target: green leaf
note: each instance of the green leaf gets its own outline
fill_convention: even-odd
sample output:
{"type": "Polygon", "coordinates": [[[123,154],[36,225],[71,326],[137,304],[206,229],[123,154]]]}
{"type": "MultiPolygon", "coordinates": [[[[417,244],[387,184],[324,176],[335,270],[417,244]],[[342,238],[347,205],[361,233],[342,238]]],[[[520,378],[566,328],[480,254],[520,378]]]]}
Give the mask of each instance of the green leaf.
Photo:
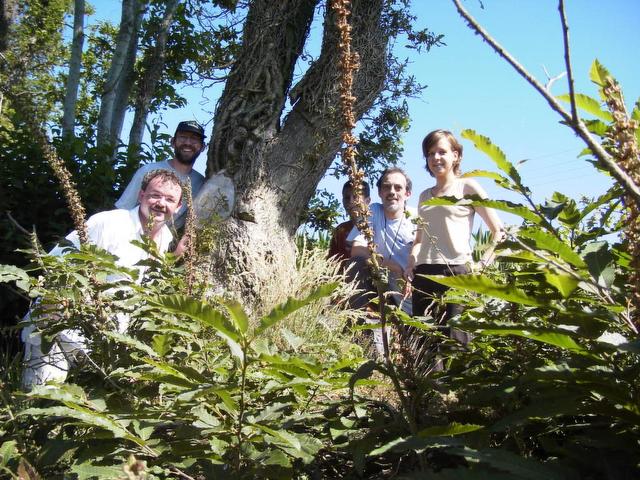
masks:
{"type": "Polygon", "coordinates": [[[284,338],[292,349],[296,350],[304,343],[304,339],[301,337],[296,335],[288,329],[284,328],[280,330],[284,338]]]}
{"type": "Polygon", "coordinates": [[[77,405],[70,404],[67,406],[57,406],[45,408],[30,408],[18,413],[21,416],[43,416],[47,417],[56,416],[72,418],[78,420],[84,424],[104,429],[110,432],[117,438],[124,438],[140,446],[146,446],[144,440],[132,434],[122,425],[119,422],[104,414],[98,413],[77,405]]]}
{"type": "Polygon", "coordinates": [[[416,435],[417,437],[424,438],[438,436],[452,436],[459,435],[475,431],[476,431],[485,427],[481,425],[471,424],[462,424],[455,422],[453,422],[447,425],[432,426],[419,431],[416,435]]]}
{"type": "Polygon", "coordinates": [[[157,334],[153,336],[152,341],[152,347],[155,352],[158,356],[163,357],[171,351],[172,344],[173,344],[171,334],[157,334]]]}
{"type": "Polygon", "coordinates": [[[249,319],[246,313],[242,307],[240,303],[234,300],[225,300],[223,303],[227,309],[239,333],[243,335],[247,332],[249,324],[249,319]]]}
{"type": "MultiPolygon", "coordinates": [[[[589,132],[594,134],[600,137],[604,137],[607,133],[609,129],[609,125],[600,120],[585,120],[584,122],[589,132]]],[[[592,153],[588,148],[584,153],[584,155],[592,155],[592,153]]],[[[578,156],[583,156],[582,154],[578,156]]]]}
{"type": "Polygon", "coordinates": [[[0,446],[0,466],[5,467],[11,459],[15,457],[17,452],[17,442],[14,440],[3,442],[0,446]]]}
{"type": "Polygon", "coordinates": [[[474,450],[467,447],[453,447],[446,452],[462,456],[471,463],[480,462],[489,465],[493,468],[512,475],[514,479],[541,480],[539,479],[552,480],[564,480],[566,477],[565,472],[558,472],[550,466],[535,460],[531,460],[502,449],[492,449],[474,450]]]}
{"type": "Polygon", "coordinates": [[[124,471],[122,466],[100,466],[94,465],[88,462],[84,463],[76,464],[71,467],[71,472],[77,475],[77,480],[90,480],[98,478],[98,479],[113,480],[124,478],[124,471]]]}
{"type": "Polygon", "coordinates": [[[425,201],[422,205],[436,206],[437,205],[465,205],[487,207],[510,213],[536,224],[542,223],[543,219],[534,212],[525,206],[508,201],[499,200],[481,199],[479,196],[475,195],[459,199],[452,197],[435,197],[425,201]]]}
{"type": "Polygon", "coordinates": [[[368,379],[371,375],[376,368],[377,370],[377,365],[375,361],[369,360],[361,365],[349,380],[349,387],[352,391],[356,384],[361,380],[368,379]]]}
{"type": "Polygon", "coordinates": [[[484,275],[468,274],[447,277],[434,275],[424,276],[436,282],[450,287],[472,291],[519,304],[533,306],[543,306],[548,304],[541,298],[528,297],[525,292],[510,284],[499,284],[484,275]]]}
{"type": "Polygon", "coordinates": [[[16,286],[20,289],[24,291],[29,291],[30,283],[30,278],[28,274],[23,270],[17,267],[12,265],[0,264],[0,283],[16,282],[16,286]]]}
{"type": "Polygon", "coordinates": [[[461,178],[480,177],[485,178],[489,178],[493,180],[500,185],[505,186],[509,186],[511,183],[509,179],[495,172],[483,170],[472,170],[461,175],[461,178]]]}
{"type": "Polygon", "coordinates": [[[461,132],[462,137],[472,141],[475,147],[491,158],[500,170],[507,174],[516,184],[520,186],[522,185],[521,178],[516,168],[507,160],[505,155],[500,148],[493,144],[489,138],[478,134],[473,130],[466,129],[461,132]]]}
{"type": "Polygon", "coordinates": [[[117,332],[111,331],[104,332],[105,336],[116,341],[121,344],[134,348],[139,351],[143,352],[148,355],[152,357],[156,357],[159,355],[153,349],[144,343],[128,335],[117,332]]]}
{"type": "Polygon", "coordinates": [[[600,87],[604,87],[606,83],[606,78],[611,76],[608,70],[596,59],[592,64],[590,71],[590,78],[592,82],[596,84],[600,87]]]}
{"type": "MultiPolygon", "coordinates": [[[[583,94],[576,94],[575,97],[577,107],[590,114],[598,118],[607,122],[613,122],[612,114],[607,111],[602,109],[601,104],[598,100],[583,94]]],[[[563,94],[556,97],[560,100],[570,103],[570,94],[563,94]]]]}
{"type": "Polygon", "coordinates": [[[219,336],[225,340],[233,355],[241,361],[245,361],[242,349],[238,343],[239,337],[227,320],[220,312],[204,302],[194,300],[189,297],[181,295],[171,295],[169,296],[162,296],[150,301],[149,303],[164,311],[178,315],[185,315],[205,325],[214,329],[219,336]]]}
{"type": "Polygon", "coordinates": [[[301,444],[297,437],[289,432],[283,429],[277,431],[266,426],[261,424],[256,423],[252,423],[251,425],[264,432],[269,434],[282,442],[287,445],[292,447],[297,450],[301,450],[301,444]]]}
{"type": "Polygon", "coordinates": [[[545,271],[545,278],[548,283],[556,288],[561,294],[564,298],[568,298],[578,285],[579,284],[579,280],[567,274],[562,273],[560,274],[549,271],[545,271]]]}
{"type": "Polygon", "coordinates": [[[558,255],[564,261],[578,268],[585,268],[587,265],[581,256],[572,250],[570,246],[556,237],[538,228],[522,228],[516,233],[520,237],[529,239],[535,242],[536,248],[543,249],[547,251],[558,255]]]}
{"type": "Polygon", "coordinates": [[[288,456],[281,450],[277,449],[273,449],[264,453],[266,454],[260,458],[260,464],[267,465],[274,465],[283,467],[287,468],[291,467],[291,462],[288,456]]]}
{"type": "Polygon", "coordinates": [[[589,271],[598,284],[610,287],[613,283],[615,279],[615,263],[607,242],[603,241],[599,242],[592,242],[585,247],[582,253],[585,262],[589,271]]]}
{"type": "Polygon", "coordinates": [[[290,297],[285,303],[277,306],[266,316],[261,319],[259,327],[256,330],[256,337],[260,336],[264,331],[290,314],[303,307],[319,299],[327,297],[339,286],[338,282],[333,282],[322,285],[308,295],[306,298],[298,300],[290,297]]]}
{"type": "Polygon", "coordinates": [[[528,328],[497,328],[494,327],[485,329],[481,328],[473,331],[480,335],[494,335],[503,336],[510,335],[522,337],[555,346],[584,356],[593,357],[588,350],[580,345],[568,334],[547,330],[528,328]]]}
{"type": "MultiPolygon", "coordinates": [[[[462,424],[455,422],[446,425],[441,425],[424,428],[414,435],[407,438],[397,438],[378,448],[369,453],[371,456],[380,455],[392,449],[395,451],[405,451],[411,449],[419,449],[434,444],[433,438],[444,437],[451,437],[477,431],[486,427],[474,424],[462,424]]],[[[442,439],[437,439],[437,443],[442,442],[442,439]]],[[[442,443],[448,443],[446,440],[442,443]]]]}

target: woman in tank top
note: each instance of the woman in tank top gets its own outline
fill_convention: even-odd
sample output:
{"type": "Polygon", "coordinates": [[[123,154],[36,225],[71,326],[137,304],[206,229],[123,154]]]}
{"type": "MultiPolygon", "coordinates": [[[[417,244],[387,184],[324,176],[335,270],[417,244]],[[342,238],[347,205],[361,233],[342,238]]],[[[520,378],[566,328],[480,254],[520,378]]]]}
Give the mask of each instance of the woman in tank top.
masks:
{"type": "MultiPolygon", "coordinates": [[[[426,161],[426,170],[434,177],[436,182],[434,186],[423,191],[420,196],[418,212],[420,221],[405,273],[412,283],[414,316],[431,315],[445,323],[451,317],[461,312],[461,306],[448,303],[445,311],[436,311],[437,300],[449,288],[427,279],[422,275],[444,275],[448,276],[469,273],[472,260],[472,252],[470,244],[474,215],[477,212],[491,231],[493,240],[501,239],[503,232],[503,226],[494,209],[483,207],[474,207],[467,205],[441,206],[424,206],[424,202],[434,197],[454,197],[459,199],[475,195],[486,198],[486,194],[478,182],[470,178],[460,178],[460,166],[463,148],[450,131],[436,130],[427,135],[422,142],[422,148],[426,161]]],[[[458,340],[466,341],[466,335],[458,340]]]]}

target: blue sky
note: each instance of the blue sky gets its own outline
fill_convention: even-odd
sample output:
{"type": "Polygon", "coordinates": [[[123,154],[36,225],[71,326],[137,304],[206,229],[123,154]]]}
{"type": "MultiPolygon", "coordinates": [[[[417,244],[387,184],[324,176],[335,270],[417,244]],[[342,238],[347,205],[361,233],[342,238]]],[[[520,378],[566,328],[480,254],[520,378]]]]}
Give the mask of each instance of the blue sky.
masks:
{"type": "MultiPolygon", "coordinates": [[[[527,159],[519,168],[524,181],[532,190],[536,201],[541,201],[557,190],[577,199],[582,195],[595,196],[605,191],[611,180],[596,171],[584,158],[577,158],[584,146],[568,128],[560,125],[558,115],[551,111],[545,100],[526,83],[515,71],[468,28],[450,0],[414,0],[412,10],[417,18],[416,26],[444,34],[446,45],[418,54],[399,43],[395,47],[398,56],[411,58],[410,73],[427,86],[422,95],[409,101],[412,126],[403,138],[404,152],[402,163],[414,181],[414,194],[409,204],[416,206],[419,192],[433,184],[424,168],[420,145],[425,134],[436,128],[450,129],[457,137],[462,129],[472,129],[488,137],[506,153],[508,159],[514,163],[527,159]]],[[[570,40],[576,91],[597,97],[597,91],[589,80],[589,68],[596,57],[622,84],[628,108],[640,97],[640,64],[636,50],[640,47],[640,0],[566,0],[566,7],[570,31],[570,40]]],[[[556,0],[467,0],[462,3],[495,38],[541,82],[546,83],[546,71],[553,77],[565,71],[560,20],[556,0]]],[[[204,92],[188,92],[189,107],[162,115],[170,133],[181,119],[194,118],[202,122],[210,121],[217,92],[212,89],[204,92]]],[[[495,170],[493,163],[465,140],[463,171],[478,169],[495,170]]],[[[514,195],[494,187],[489,179],[479,179],[492,198],[519,200],[514,195]]],[[[327,179],[320,185],[339,195],[343,180],[327,179]]],[[[557,95],[568,92],[566,80],[555,82],[552,92],[557,95]]],[[[203,154],[196,164],[196,169],[204,172],[206,159],[203,154]]],[[[97,10],[106,5],[104,1],[96,1],[97,10]]],[[[320,23],[314,29],[320,31],[320,23]]]]}

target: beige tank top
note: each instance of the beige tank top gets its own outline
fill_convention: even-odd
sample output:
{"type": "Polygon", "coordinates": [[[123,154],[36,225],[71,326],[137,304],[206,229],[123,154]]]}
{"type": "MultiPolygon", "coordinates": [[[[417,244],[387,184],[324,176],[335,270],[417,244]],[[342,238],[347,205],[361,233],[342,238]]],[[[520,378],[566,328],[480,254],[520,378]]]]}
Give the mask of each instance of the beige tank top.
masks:
{"type": "MultiPolygon", "coordinates": [[[[438,264],[461,265],[472,261],[470,241],[475,211],[471,206],[458,205],[454,206],[423,206],[424,201],[433,198],[431,188],[422,192],[419,199],[418,213],[421,220],[422,242],[417,257],[416,265],[423,264],[438,264]]],[[[449,196],[454,196],[459,199],[463,198],[464,182],[457,180],[453,187],[453,191],[449,196]]]]}

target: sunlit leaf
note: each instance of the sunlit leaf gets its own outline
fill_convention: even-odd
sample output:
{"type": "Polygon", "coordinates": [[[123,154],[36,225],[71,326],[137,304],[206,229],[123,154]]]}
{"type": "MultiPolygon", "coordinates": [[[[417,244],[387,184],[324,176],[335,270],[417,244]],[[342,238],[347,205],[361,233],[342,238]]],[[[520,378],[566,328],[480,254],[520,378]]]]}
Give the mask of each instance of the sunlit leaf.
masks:
{"type": "Polygon", "coordinates": [[[546,305],[545,299],[530,297],[524,291],[511,284],[499,284],[483,275],[468,274],[464,275],[448,276],[426,275],[424,276],[438,283],[451,287],[468,290],[520,304],[534,306],[541,306],[546,305]]]}
{"type": "Polygon", "coordinates": [[[319,299],[327,297],[338,287],[338,282],[334,282],[322,285],[309,294],[306,298],[302,299],[289,298],[285,303],[277,306],[266,316],[261,319],[259,327],[256,330],[256,336],[258,336],[265,331],[265,330],[295,311],[319,299]]]}
{"type": "Polygon", "coordinates": [[[86,425],[92,426],[104,429],[110,432],[117,438],[124,438],[140,446],[145,446],[144,440],[134,435],[130,432],[122,425],[115,420],[104,414],[92,411],[77,404],[72,406],[54,406],[46,408],[29,408],[18,413],[22,416],[38,416],[53,417],[58,416],[76,419],[86,425]]]}
{"type": "Polygon", "coordinates": [[[177,315],[185,315],[200,322],[205,325],[214,329],[218,335],[224,339],[229,347],[233,355],[241,361],[245,361],[242,349],[238,343],[239,338],[237,333],[233,331],[233,327],[229,323],[227,319],[216,309],[204,302],[196,301],[187,296],[175,295],[161,296],[148,302],[164,311],[177,315]]]}
{"type": "Polygon", "coordinates": [[[468,129],[461,132],[461,136],[473,142],[475,147],[490,157],[494,162],[498,168],[508,175],[516,184],[520,185],[522,184],[520,175],[514,165],[507,160],[505,155],[500,148],[493,144],[489,138],[478,134],[473,130],[468,129]]]}
{"type": "Polygon", "coordinates": [[[237,301],[233,300],[226,300],[223,302],[228,311],[230,316],[234,323],[238,331],[243,335],[247,332],[249,324],[249,319],[241,304],[237,301]]]}
{"type": "Polygon", "coordinates": [[[0,466],[5,467],[11,458],[12,459],[16,454],[17,452],[17,443],[15,440],[3,442],[0,446],[0,466]]]}
{"type": "Polygon", "coordinates": [[[605,87],[607,77],[611,77],[609,72],[597,59],[592,62],[589,74],[591,81],[601,87],[605,87]]]}
{"type": "Polygon", "coordinates": [[[601,285],[609,287],[612,285],[615,279],[615,263],[607,242],[603,241],[599,242],[592,242],[585,247],[582,253],[584,260],[586,263],[589,271],[595,280],[601,285]]]}
{"type": "Polygon", "coordinates": [[[251,425],[257,428],[283,442],[295,449],[300,450],[301,446],[300,442],[297,437],[284,429],[276,430],[261,424],[253,423],[251,425]]]}
{"type": "MultiPolygon", "coordinates": [[[[598,118],[607,122],[612,122],[613,119],[611,113],[602,109],[602,104],[597,100],[584,94],[575,94],[576,106],[586,112],[598,118]]],[[[558,95],[557,98],[570,104],[570,95],[568,94],[558,95]]]]}
{"type": "Polygon", "coordinates": [[[121,344],[135,349],[142,352],[152,357],[156,357],[159,355],[153,349],[144,343],[128,335],[117,332],[109,331],[104,332],[105,336],[111,339],[116,341],[121,344]]]}
{"type": "Polygon", "coordinates": [[[585,262],[581,256],[572,250],[569,245],[556,237],[540,229],[532,228],[523,228],[517,231],[517,236],[529,239],[535,242],[536,248],[543,249],[556,254],[564,261],[578,268],[585,268],[586,266],[585,262]]]}
{"type": "Polygon", "coordinates": [[[30,284],[30,278],[28,274],[23,270],[15,266],[11,265],[0,264],[0,283],[16,282],[16,286],[20,289],[24,291],[28,291],[30,284]]]}
{"type": "Polygon", "coordinates": [[[547,271],[545,273],[545,278],[548,283],[556,288],[564,298],[568,298],[578,285],[580,281],[574,277],[567,274],[553,273],[555,272],[547,271]]]}
{"type": "Polygon", "coordinates": [[[160,357],[164,357],[168,353],[171,351],[172,341],[172,336],[166,333],[164,334],[157,334],[153,336],[152,341],[152,348],[160,357]]]}
{"type": "Polygon", "coordinates": [[[510,213],[536,224],[542,223],[542,218],[525,206],[508,201],[498,200],[482,199],[478,196],[471,196],[463,199],[459,199],[454,197],[434,197],[422,203],[422,205],[436,206],[437,205],[465,205],[487,207],[510,213]]]}

